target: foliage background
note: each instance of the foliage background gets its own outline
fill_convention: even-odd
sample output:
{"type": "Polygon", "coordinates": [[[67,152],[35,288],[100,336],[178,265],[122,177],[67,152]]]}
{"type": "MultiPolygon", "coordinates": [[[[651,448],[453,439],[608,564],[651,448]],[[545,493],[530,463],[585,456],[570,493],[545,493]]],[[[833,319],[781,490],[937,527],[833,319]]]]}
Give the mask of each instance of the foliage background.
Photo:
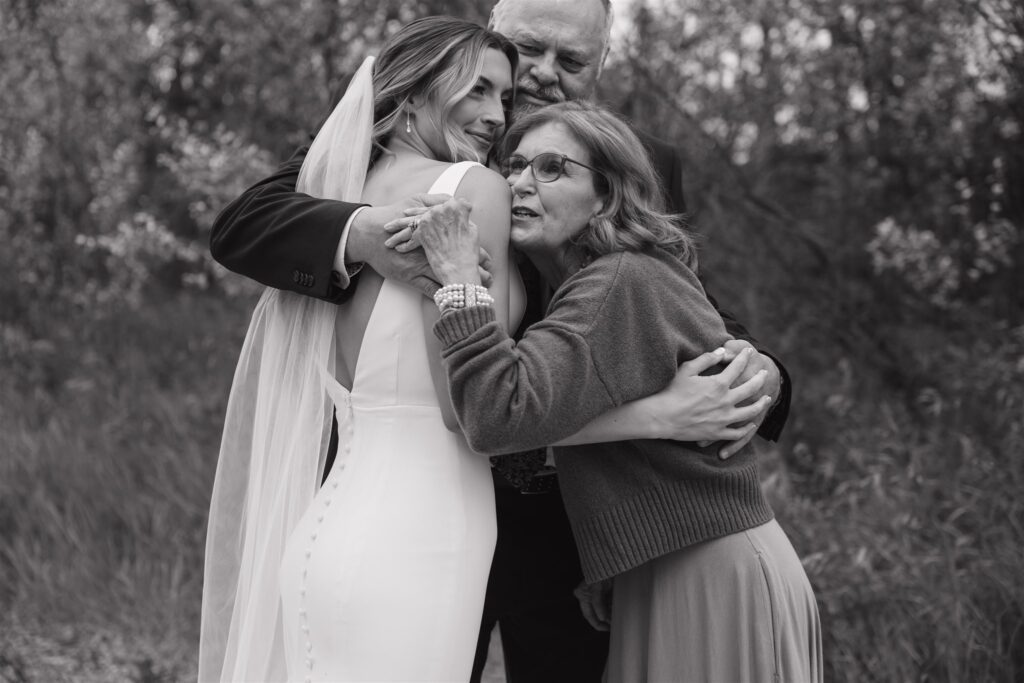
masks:
{"type": "MultiPolygon", "coordinates": [[[[599,97],[645,128],[684,147],[689,164],[687,191],[695,223],[705,237],[703,261],[713,292],[784,360],[795,381],[795,404],[783,441],[767,451],[766,487],[814,582],[824,620],[828,681],[1014,681],[1024,679],[1024,288],[1024,8],[1013,0],[748,0],[637,2],[619,6],[615,45],[599,97]]],[[[173,680],[194,679],[205,515],[226,395],[255,289],[211,263],[206,244],[216,211],[305,140],[359,60],[402,22],[438,11],[484,21],[489,2],[368,0],[0,0],[0,643],[0,680],[173,680]]]]}

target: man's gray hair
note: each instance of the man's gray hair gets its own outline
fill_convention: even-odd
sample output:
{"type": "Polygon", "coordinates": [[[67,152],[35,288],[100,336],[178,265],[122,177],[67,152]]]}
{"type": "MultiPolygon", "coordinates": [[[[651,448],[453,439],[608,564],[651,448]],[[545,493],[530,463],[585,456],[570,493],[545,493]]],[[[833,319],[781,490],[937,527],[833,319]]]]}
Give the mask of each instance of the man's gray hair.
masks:
{"type": "MultiPolygon", "coordinates": [[[[601,54],[603,58],[609,47],[611,29],[613,21],[613,12],[611,4],[611,0],[599,0],[605,12],[605,28],[602,45],[601,54]]],[[[496,23],[496,19],[506,7],[514,3],[516,0],[497,0],[491,11],[488,24],[488,28],[493,29],[496,23]]]]}

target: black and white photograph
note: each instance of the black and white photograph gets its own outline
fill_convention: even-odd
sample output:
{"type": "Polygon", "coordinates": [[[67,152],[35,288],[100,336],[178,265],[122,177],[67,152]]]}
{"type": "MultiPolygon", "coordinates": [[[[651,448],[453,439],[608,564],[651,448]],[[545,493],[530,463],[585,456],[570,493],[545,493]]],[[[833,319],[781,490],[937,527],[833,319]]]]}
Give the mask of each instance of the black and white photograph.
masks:
{"type": "Polygon", "coordinates": [[[1017,0],[202,0],[0,0],[0,680],[4,683],[1019,683],[1024,675],[1024,9],[1017,0]]]}

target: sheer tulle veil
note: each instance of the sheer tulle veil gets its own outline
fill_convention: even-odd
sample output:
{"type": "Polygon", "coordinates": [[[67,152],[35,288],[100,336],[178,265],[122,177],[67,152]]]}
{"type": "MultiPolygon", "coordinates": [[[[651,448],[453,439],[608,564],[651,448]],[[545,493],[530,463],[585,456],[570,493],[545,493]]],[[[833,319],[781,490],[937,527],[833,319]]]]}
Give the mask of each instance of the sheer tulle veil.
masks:
{"type": "MultiPolygon", "coordinates": [[[[336,306],[309,297],[268,288],[257,303],[238,361],[229,398],[208,521],[199,659],[199,681],[283,681],[287,679],[280,609],[279,568],[288,537],[313,499],[322,475],[330,431],[333,407],[326,393],[323,373],[334,373],[336,306]]],[[[297,180],[297,190],[313,196],[359,202],[371,151],[373,120],[373,57],[368,57],[357,71],[346,92],[310,146],[297,180]]]]}

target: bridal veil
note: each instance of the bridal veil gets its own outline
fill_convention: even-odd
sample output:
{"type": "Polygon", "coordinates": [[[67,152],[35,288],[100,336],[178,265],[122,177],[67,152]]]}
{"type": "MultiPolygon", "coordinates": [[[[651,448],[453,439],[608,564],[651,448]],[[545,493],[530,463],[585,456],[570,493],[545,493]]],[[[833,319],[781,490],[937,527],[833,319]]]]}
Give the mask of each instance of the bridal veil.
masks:
{"type": "MultiPolygon", "coordinates": [[[[208,522],[199,660],[199,681],[286,681],[278,572],[288,537],[312,500],[321,481],[334,408],[326,392],[324,373],[334,374],[336,305],[290,292],[267,288],[256,306],[237,365],[228,403],[208,522]]],[[[356,72],[345,94],[312,142],[299,173],[296,190],[316,197],[359,202],[369,162],[373,124],[373,57],[368,57],[356,72]]]]}

